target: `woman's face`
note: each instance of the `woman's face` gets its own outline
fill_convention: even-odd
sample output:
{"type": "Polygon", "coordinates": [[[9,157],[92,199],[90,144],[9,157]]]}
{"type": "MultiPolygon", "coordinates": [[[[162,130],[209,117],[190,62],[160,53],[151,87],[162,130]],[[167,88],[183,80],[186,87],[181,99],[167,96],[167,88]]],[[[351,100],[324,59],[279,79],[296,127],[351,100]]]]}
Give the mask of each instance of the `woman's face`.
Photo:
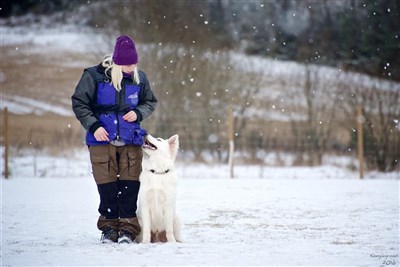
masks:
{"type": "Polygon", "coordinates": [[[124,73],[128,73],[131,74],[134,70],[136,66],[137,65],[133,64],[131,65],[122,65],[121,68],[122,66],[122,70],[124,73]]]}

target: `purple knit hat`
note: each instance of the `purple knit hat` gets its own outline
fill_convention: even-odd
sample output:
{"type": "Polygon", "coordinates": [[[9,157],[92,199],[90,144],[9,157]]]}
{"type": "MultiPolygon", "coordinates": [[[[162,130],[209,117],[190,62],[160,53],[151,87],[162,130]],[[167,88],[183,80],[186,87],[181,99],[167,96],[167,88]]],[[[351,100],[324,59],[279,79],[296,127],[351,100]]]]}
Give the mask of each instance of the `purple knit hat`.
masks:
{"type": "Polygon", "coordinates": [[[135,44],[131,38],[126,35],[122,35],[117,38],[116,43],[114,48],[113,59],[114,63],[118,65],[128,65],[137,64],[138,62],[138,55],[135,46],[135,44]]]}

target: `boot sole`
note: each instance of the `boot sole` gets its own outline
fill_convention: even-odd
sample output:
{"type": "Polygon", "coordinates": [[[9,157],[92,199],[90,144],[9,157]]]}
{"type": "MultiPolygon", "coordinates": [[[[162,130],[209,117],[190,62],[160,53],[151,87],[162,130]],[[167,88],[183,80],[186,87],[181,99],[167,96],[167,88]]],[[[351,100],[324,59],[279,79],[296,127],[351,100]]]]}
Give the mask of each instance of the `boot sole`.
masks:
{"type": "Polygon", "coordinates": [[[131,238],[126,237],[121,237],[118,239],[118,243],[121,244],[130,244],[134,242],[130,239],[131,238]]]}

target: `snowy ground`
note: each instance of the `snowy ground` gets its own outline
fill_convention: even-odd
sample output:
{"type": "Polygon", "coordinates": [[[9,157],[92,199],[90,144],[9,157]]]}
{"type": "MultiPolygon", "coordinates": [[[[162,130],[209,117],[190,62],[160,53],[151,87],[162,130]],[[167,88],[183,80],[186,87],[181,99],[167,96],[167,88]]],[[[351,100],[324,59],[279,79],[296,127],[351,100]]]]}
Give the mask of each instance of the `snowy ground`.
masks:
{"type": "MultiPolygon", "coordinates": [[[[79,151],[77,156],[69,157],[53,157],[31,153],[12,157],[10,163],[12,177],[8,180],[0,179],[1,195],[1,266],[38,266],[139,265],[288,265],[399,266],[399,173],[367,173],[365,181],[357,179],[357,173],[344,168],[348,164],[334,163],[317,168],[299,167],[236,166],[234,179],[229,179],[229,168],[225,165],[188,165],[181,161],[176,165],[180,180],[178,190],[178,209],[183,225],[184,244],[159,244],[105,245],[99,243],[100,232],[96,229],[98,198],[96,187],[90,173],[90,166],[87,153],[79,151]]],[[[15,51],[23,51],[27,45],[31,48],[26,54],[59,51],[67,52],[72,50],[84,53],[88,43],[102,37],[84,31],[52,29],[40,28],[32,32],[25,27],[19,28],[2,27],[2,46],[15,46],[15,51]]],[[[19,96],[3,95],[0,107],[7,106],[12,113],[46,112],[50,110],[55,113],[69,116],[71,111],[19,96]]],[[[269,63],[275,71],[285,73],[299,66],[292,63],[269,63]]],[[[259,59],[257,66],[264,66],[266,61],[259,59]]],[[[7,79],[0,71],[0,81],[7,79]]]]}
{"type": "Polygon", "coordinates": [[[121,245],[99,244],[100,232],[96,229],[98,197],[96,186],[90,175],[85,154],[75,160],[63,161],[59,158],[47,158],[51,165],[37,165],[37,171],[42,177],[33,177],[29,163],[23,168],[22,159],[28,162],[33,158],[26,157],[16,158],[11,164],[15,172],[10,180],[1,180],[2,203],[1,262],[3,266],[20,266],[35,265],[40,266],[135,265],[305,265],[376,266],[399,263],[399,174],[370,176],[364,180],[357,179],[357,175],[332,166],[316,168],[282,168],[241,166],[236,168],[237,179],[227,179],[228,170],[227,166],[177,165],[180,178],[178,189],[178,209],[183,225],[184,244],[144,244],[121,245]]]}

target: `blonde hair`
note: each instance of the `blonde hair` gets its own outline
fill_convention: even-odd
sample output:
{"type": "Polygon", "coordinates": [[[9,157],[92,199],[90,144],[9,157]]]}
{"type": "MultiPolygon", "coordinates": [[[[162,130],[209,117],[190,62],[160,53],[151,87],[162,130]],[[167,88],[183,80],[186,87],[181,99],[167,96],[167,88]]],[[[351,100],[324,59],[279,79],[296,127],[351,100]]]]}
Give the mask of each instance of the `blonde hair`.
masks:
{"type": "MultiPolygon", "coordinates": [[[[121,91],[121,83],[123,78],[122,67],[121,65],[118,65],[113,62],[112,58],[112,54],[110,54],[105,56],[102,65],[105,69],[105,72],[107,76],[108,71],[111,70],[111,82],[114,87],[117,91],[121,91]]],[[[138,70],[137,64],[136,63],[133,73],[133,79],[138,85],[140,82],[138,70]]]]}

